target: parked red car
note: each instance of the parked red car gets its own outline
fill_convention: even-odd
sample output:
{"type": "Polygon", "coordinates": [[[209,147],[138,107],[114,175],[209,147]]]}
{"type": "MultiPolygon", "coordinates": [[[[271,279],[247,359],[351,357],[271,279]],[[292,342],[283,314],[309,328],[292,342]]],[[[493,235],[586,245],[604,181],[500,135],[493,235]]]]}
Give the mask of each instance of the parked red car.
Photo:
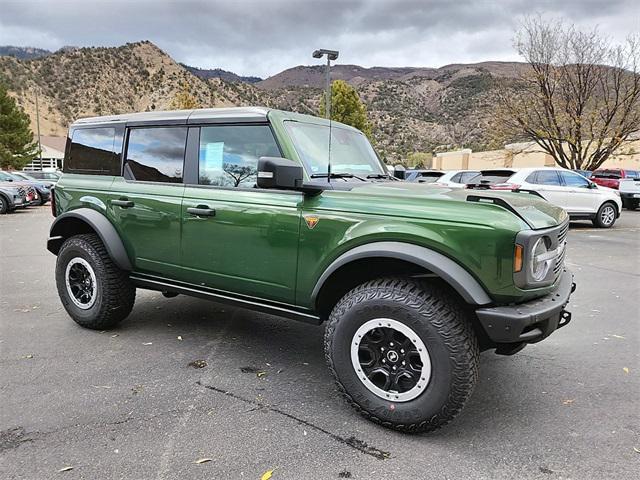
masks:
{"type": "Polygon", "coordinates": [[[633,170],[628,170],[616,168],[611,168],[609,169],[601,169],[594,171],[590,179],[590,180],[599,185],[617,190],[619,187],[620,179],[625,178],[631,178],[635,179],[640,177],[640,172],[633,170]]]}

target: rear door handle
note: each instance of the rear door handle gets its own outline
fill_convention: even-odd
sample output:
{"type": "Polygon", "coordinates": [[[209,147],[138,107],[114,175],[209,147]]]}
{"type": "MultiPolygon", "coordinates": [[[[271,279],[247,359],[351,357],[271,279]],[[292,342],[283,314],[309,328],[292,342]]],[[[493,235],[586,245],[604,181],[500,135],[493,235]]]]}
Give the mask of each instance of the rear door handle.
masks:
{"type": "Polygon", "coordinates": [[[205,205],[201,205],[197,207],[191,207],[187,208],[187,213],[195,216],[204,217],[213,217],[216,213],[215,209],[212,209],[205,205]]]}
{"type": "Polygon", "coordinates": [[[117,200],[112,200],[110,201],[111,205],[115,206],[119,206],[123,208],[131,208],[135,206],[134,202],[124,198],[121,199],[117,200]]]}

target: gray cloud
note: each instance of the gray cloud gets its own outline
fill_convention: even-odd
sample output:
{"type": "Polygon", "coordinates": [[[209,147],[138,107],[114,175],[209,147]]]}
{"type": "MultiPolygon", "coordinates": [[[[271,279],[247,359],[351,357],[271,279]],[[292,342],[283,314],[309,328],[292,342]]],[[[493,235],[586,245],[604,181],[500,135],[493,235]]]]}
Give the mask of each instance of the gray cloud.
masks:
{"type": "Polygon", "coordinates": [[[0,0],[0,43],[56,49],[66,45],[89,46],[112,46],[144,39],[151,40],[179,61],[201,67],[220,67],[240,73],[267,76],[294,65],[315,63],[310,54],[314,48],[335,48],[341,51],[340,62],[371,66],[439,66],[450,63],[517,59],[511,45],[511,38],[523,15],[541,13],[550,17],[562,17],[584,28],[598,27],[615,41],[622,41],[626,35],[640,30],[640,10],[634,0],[488,1],[399,0],[395,1],[334,0],[245,0],[213,1],[196,0],[150,1],[0,0]]]}

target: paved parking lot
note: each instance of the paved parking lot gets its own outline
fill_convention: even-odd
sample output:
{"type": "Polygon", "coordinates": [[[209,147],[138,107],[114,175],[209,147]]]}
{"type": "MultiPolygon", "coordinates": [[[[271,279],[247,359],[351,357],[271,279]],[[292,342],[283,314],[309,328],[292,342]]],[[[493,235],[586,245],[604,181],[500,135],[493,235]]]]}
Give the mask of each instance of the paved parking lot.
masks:
{"type": "Polygon", "coordinates": [[[566,479],[636,478],[640,467],[640,212],[624,212],[615,228],[607,231],[592,229],[589,223],[574,224],[569,236],[568,263],[579,285],[570,305],[573,323],[538,345],[530,346],[514,357],[501,357],[487,351],[482,356],[479,384],[463,414],[447,428],[430,435],[404,435],[386,430],[362,419],[339,398],[323,360],[321,328],[181,296],[169,300],[154,292],[139,291],[133,314],[115,331],[98,332],[81,329],[67,316],[57,298],[53,276],[55,257],[44,249],[51,218],[47,206],[0,217],[0,477],[5,479],[84,478],[88,479],[259,478],[265,471],[274,470],[273,479],[368,478],[506,479],[521,478],[566,479]],[[198,369],[188,364],[202,359],[208,366],[198,369]]]}

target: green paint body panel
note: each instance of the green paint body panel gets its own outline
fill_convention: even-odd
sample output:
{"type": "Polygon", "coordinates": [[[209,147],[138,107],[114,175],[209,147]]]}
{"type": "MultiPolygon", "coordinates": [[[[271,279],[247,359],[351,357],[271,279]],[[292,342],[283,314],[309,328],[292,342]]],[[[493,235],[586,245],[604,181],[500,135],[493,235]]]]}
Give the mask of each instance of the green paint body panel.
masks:
{"type": "MultiPolygon", "coordinates": [[[[490,196],[507,199],[518,215],[498,205],[466,201],[469,191],[390,181],[356,185],[351,191],[327,190],[313,197],[299,192],[128,181],[118,176],[82,175],[65,173],[55,188],[56,206],[58,214],[85,206],[100,211],[112,222],[122,239],[134,271],[289,305],[314,311],[311,293],[323,272],[340,255],[359,245],[381,241],[403,242],[423,246],[445,255],[466,269],[480,284],[496,304],[521,302],[547,294],[555,285],[524,291],[514,286],[513,273],[514,240],[519,231],[531,228],[540,229],[555,226],[566,220],[566,212],[541,200],[515,193],[490,192],[490,196]],[[193,217],[186,210],[200,205],[215,209],[214,217],[193,217]],[[126,209],[111,205],[110,200],[126,198],[135,202],[134,208],[126,209]],[[306,225],[303,215],[315,215],[320,219],[313,230],[306,225]]],[[[284,157],[300,162],[293,143],[284,126],[284,121],[303,121],[326,125],[326,120],[286,112],[270,111],[268,118],[284,157]]]]}

